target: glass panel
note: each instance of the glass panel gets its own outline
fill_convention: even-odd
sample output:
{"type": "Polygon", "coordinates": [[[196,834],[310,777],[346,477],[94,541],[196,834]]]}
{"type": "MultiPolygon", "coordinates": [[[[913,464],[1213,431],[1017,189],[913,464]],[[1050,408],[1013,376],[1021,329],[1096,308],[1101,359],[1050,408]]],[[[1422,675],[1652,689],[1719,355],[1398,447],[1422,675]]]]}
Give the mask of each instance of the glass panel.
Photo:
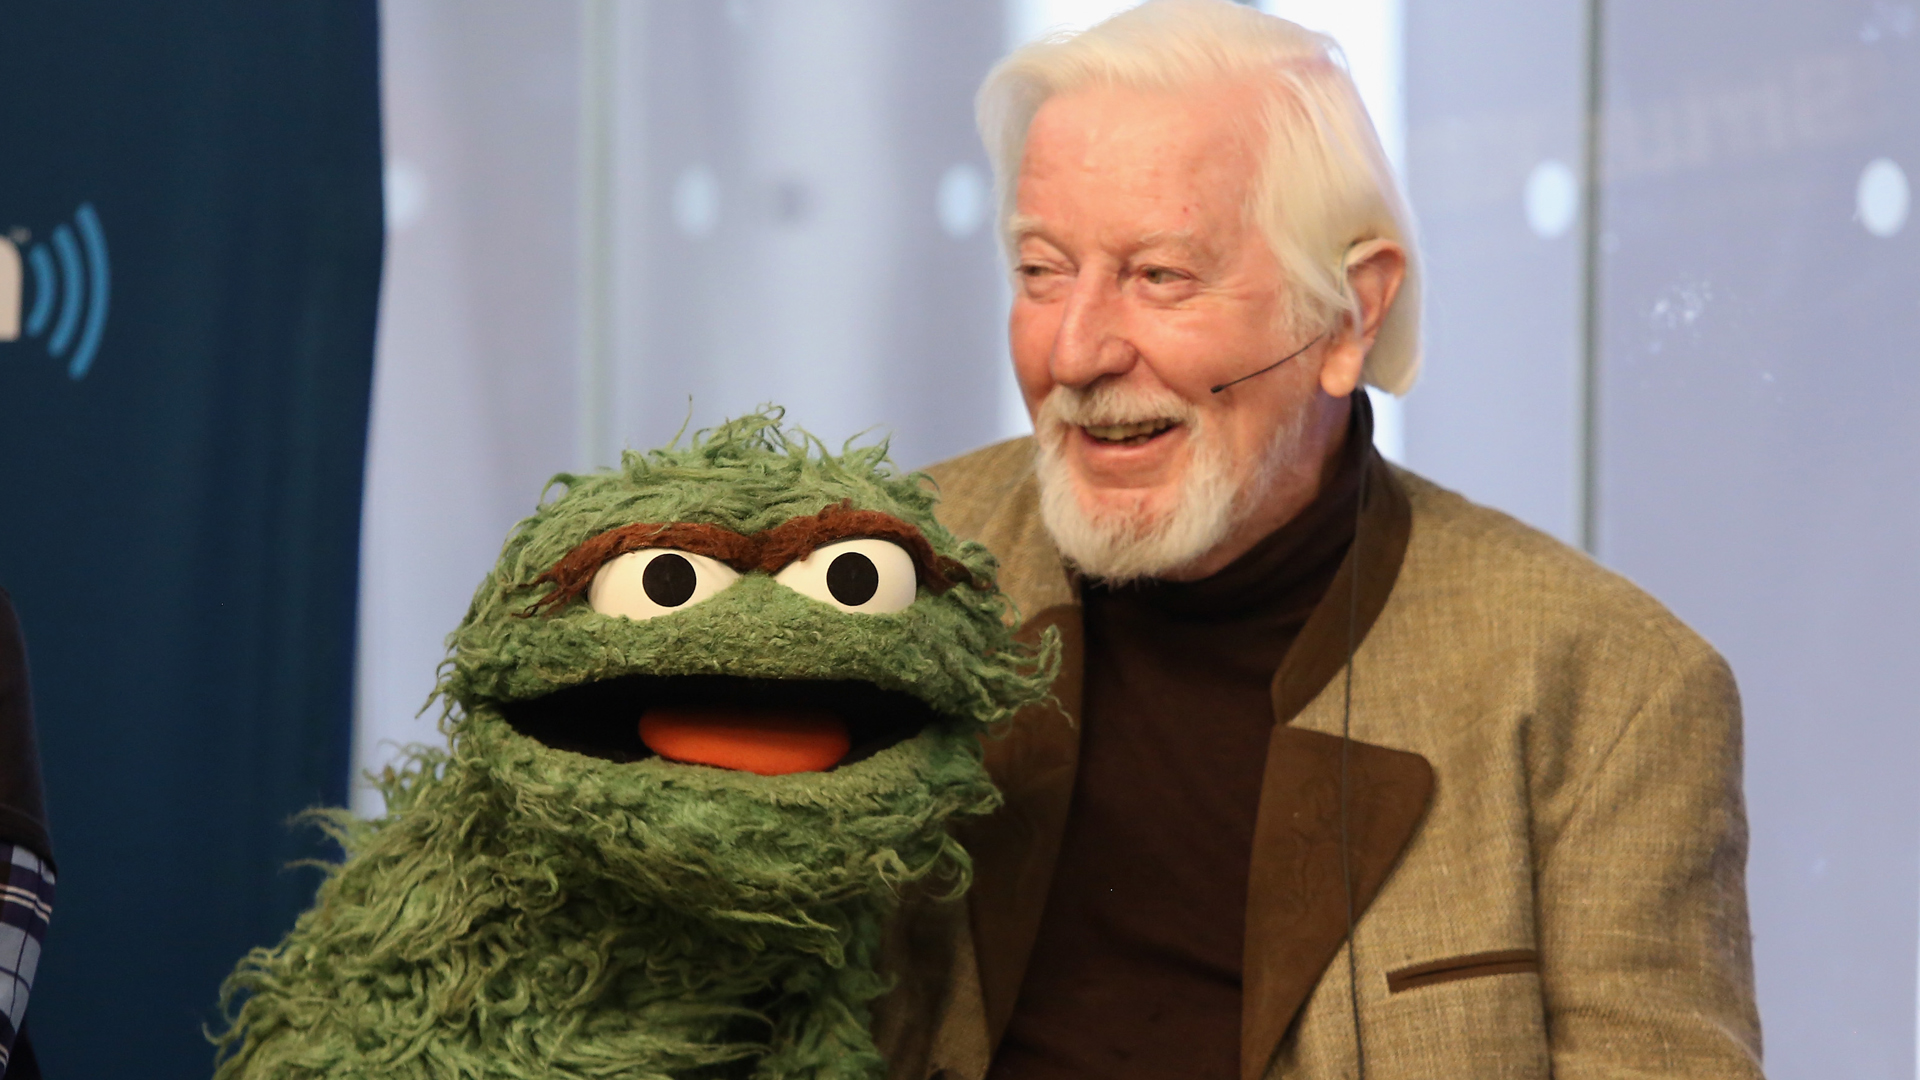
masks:
{"type": "Polygon", "coordinates": [[[457,623],[510,526],[528,511],[546,478],[575,464],[575,386],[578,151],[581,8],[575,1],[527,6],[514,0],[385,0],[381,9],[388,235],[364,503],[356,695],[355,804],[363,812],[378,808],[360,773],[388,762],[401,743],[439,741],[432,717],[414,717],[431,691],[445,636],[457,623]]]}
{"type": "Polygon", "coordinates": [[[1725,652],[1739,676],[1747,711],[1747,773],[1753,840],[1749,875],[1769,1073],[1776,1076],[1913,1076],[1917,869],[1914,767],[1920,748],[1911,695],[1911,650],[1920,637],[1920,504],[1913,497],[1920,446],[1920,386],[1910,367],[1920,348],[1920,238],[1901,212],[1899,172],[1920,165],[1920,42],[1911,5],[1797,0],[1733,9],[1703,0],[1618,0],[1607,5],[1607,129],[1598,541],[1600,556],[1660,596],[1725,652]]]}
{"type": "Polygon", "coordinates": [[[1574,544],[1581,540],[1583,231],[1578,220],[1586,91],[1585,4],[1576,0],[1466,3],[1408,0],[1406,23],[1407,177],[1424,247],[1426,277],[1425,369],[1406,405],[1406,460],[1422,474],[1574,544]]]}
{"type": "Polygon", "coordinates": [[[878,425],[892,433],[897,460],[919,466],[1002,436],[1005,333],[999,316],[1003,283],[993,238],[990,181],[972,121],[972,92],[1004,46],[1001,13],[988,6],[857,0],[833,3],[666,1],[624,9],[630,91],[621,94],[616,280],[618,430],[632,446],[660,444],[691,418],[696,427],[774,401],[791,408],[791,418],[833,443],[878,425]]]}

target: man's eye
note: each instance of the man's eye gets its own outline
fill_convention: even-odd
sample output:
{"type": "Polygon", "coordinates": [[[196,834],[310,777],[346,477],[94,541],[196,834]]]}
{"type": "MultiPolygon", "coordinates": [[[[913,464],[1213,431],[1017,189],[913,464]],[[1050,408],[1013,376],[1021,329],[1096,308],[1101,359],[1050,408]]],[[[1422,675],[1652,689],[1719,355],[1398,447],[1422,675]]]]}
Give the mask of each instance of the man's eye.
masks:
{"type": "Polygon", "coordinates": [[[649,619],[689,607],[714,596],[740,578],[738,573],[721,562],[704,555],[669,549],[649,549],[622,554],[602,565],[589,586],[589,605],[600,614],[638,620],[649,619]]]}
{"type": "Polygon", "coordinates": [[[918,576],[912,557],[898,545],[888,541],[870,538],[849,540],[821,546],[806,558],[796,561],[777,574],[775,580],[812,599],[823,601],[843,611],[867,614],[887,614],[905,610],[917,598],[918,576]]]}
{"type": "Polygon", "coordinates": [[[1044,263],[1031,262],[1020,264],[1017,269],[1017,289],[1029,300],[1045,301],[1061,297],[1069,286],[1069,276],[1057,266],[1044,263]]]}
{"type": "Polygon", "coordinates": [[[1183,276],[1176,271],[1162,267],[1148,267],[1141,271],[1141,277],[1150,285],[1161,285],[1170,284],[1180,280],[1183,276]]]}

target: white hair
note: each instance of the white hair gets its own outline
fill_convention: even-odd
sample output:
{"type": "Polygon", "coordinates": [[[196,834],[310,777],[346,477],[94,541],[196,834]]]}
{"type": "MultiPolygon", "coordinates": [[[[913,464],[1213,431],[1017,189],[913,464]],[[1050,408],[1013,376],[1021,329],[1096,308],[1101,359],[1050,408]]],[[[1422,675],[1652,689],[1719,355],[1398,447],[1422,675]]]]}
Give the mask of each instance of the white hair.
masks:
{"type": "Polygon", "coordinates": [[[1223,81],[1250,79],[1267,88],[1259,125],[1267,143],[1246,213],[1267,239],[1289,288],[1289,312],[1300,325],[1329,330],[1358,315],[1358,304],[1347,283],[1347,268],[1390,241],[1407,252],[1406,277],[1365,362],[1364,381],[1397,395],[1409,391],[1420,367],[1420,271],[1410,212],[1334,40],[1226,0],[1151,0],[1076,34],[1059,34],[1015,50],[989,73],[976,98],[979,128],[994,170],[1003,243],[1015,208],[1015,188],[1030,123],[1043,104],[1055,95],[1097,85],[1170,92],[1223,81]]]}

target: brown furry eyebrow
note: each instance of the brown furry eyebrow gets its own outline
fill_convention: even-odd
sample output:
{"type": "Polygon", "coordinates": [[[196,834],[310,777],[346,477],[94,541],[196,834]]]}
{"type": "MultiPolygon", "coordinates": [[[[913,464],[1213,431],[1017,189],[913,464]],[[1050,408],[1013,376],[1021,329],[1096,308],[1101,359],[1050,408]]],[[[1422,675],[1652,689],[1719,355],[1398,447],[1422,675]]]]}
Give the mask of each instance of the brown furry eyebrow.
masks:
{"type": "Polygon", "coordinates": [[[916,526],[884,512],[854,509],[850,500],[828,506],[815,515],[797,517],[757,534],[744,535],[717,525],[697,523],[636,523],[612,529],[583,541],[530,583],[529,588],[549,584],[555,587],[532,604],[523,615],[555,610],[586,592],[601,566],[612,559],[637,550],[672,548],[711,557],[743,572],[776,573],[825,545],[845,539],[872,538],[895,542],[913,559],[920,582],[937,594],[963,582],[980,591],[989,587],[957,559],[938,554],[916,526]]]}

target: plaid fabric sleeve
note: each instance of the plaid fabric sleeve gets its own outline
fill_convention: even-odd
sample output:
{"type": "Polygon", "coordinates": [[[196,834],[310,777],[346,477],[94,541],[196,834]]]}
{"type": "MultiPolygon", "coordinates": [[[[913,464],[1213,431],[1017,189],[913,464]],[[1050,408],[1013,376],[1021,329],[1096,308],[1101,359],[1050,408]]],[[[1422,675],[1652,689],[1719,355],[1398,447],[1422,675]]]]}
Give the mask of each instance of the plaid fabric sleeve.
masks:
{"type": "Polygon", "coordinates": [[[0,1074],[4,1072],[24,1016],[54,898],[54,873],[45,863],[25,847],[0,843],[0,1074]]]}

